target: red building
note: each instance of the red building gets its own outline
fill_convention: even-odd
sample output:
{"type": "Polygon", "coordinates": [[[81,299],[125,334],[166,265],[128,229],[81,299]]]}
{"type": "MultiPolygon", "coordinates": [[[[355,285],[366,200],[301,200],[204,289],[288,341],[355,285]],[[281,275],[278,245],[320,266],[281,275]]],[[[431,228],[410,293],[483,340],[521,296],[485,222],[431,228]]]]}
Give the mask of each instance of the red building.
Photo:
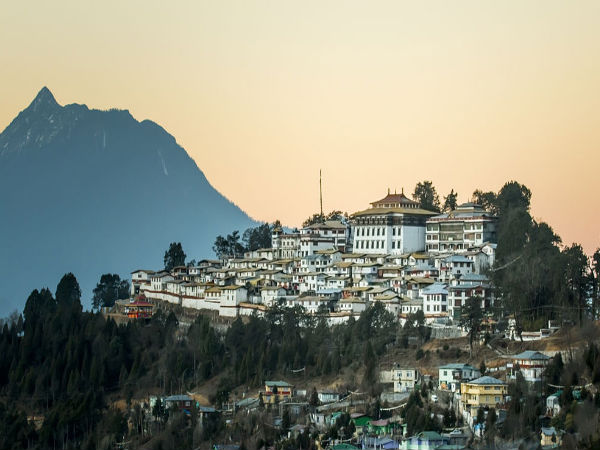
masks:
{"type": "Polygon", "coordinates": [[[137,300],[130,303],[125,307],[125,314],[130,318],[138,319],[141,318],[151,318],[153,311],[153,304],[141,300],[137,300]]]}

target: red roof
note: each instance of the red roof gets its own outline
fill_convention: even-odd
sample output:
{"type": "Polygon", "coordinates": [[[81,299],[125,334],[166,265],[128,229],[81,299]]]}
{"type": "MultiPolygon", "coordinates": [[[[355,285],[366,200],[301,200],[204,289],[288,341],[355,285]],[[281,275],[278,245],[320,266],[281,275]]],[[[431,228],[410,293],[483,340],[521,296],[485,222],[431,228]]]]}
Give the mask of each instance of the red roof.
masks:
{"type": "Polygon", "coordinates": [[[388,193],[388,195],[382,199],[371,203],[371,205],[388,204],[402,204],[417,205],[419,203],[412,200],[407,197],[402,193],[398,194],[394,193],[395,194],[388,193]]]}

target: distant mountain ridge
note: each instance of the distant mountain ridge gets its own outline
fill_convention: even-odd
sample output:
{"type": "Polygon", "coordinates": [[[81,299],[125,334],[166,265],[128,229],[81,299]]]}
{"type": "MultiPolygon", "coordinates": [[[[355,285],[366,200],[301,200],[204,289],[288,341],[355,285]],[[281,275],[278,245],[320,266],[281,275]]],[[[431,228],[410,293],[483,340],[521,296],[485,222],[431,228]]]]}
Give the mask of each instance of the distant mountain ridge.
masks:
{"type": "Polygon", "coordinates": [[[63,273],[72,271],[79,280],[87,300],[101,273],[112,272],[125,276],[138,267],[161,267],[164,252],[171,241],[181,241],[189,259],[212,255],[211,247],[216,235],[245,229],[256,224],[245,213],[215,190],[193,160],[162,127],[148,120],[137,122],[128,111],[119,110],[99,111],[80,104],[59,105],[48,88],[44,87],[29,106],[20,113],[0,135],[0,282],[0,317],[15,308],[21,309],[29,292],[36,287],[49,286],[53,291],[63,273]]]}

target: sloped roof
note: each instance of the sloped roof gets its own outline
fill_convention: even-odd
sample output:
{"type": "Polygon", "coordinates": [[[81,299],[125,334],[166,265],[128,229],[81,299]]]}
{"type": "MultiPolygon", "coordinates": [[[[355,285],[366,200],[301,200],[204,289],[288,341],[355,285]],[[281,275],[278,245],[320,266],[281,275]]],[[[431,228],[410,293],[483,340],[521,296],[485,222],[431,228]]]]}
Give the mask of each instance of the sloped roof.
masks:
{"type": "Polygon", "coordinates": [[[439,367],[439,369],[458,369],[477,370],[476,368],[468,364],[462,363],[450,363],[439,367]]]}
{"type": "Polygon", "coordinates": [[[481,377],[476,379],[469,382],[467,383],[469,384],[484,385],[504,385],[505,383],[503,381],[493,377],[489,376],[483,376],[481,377]]]}
{"type": "Polygon", "coordinates": [[[266,386],[273,387],[292,387],[294,386],[284,381],[266,381],[265,384],[266,386]]]}
{"type": "Polygon", "coordinates": [[[550,359],[550,357],[538,351],[527,350],[517,355],[512,356],[515,359],[520,359],[541,360],[546,360],[550,359]]]}
{"type": "Polygon", "coordinates": [[[423,431],[414,436],[420,439],[432,441],[438,440],[442,440],[443,438],[440,434],[434,431],[423,431]]]}
{"type": "Polygon", "coordinates": [[[365,210],[354,213],[351,217],[355,217],[369,215],[376,215],[399,214],[415,215],[432,216],[438,214],[421,208],[384,208],[374,207],[365,210]]]}
{"type": "Polygon", "coordinates": [[[401,204],[406,205],[419,206],[419,203],[406,197],[402,192],[399,194],[396,193],[392,194],[390,192],[383,198],[377,201],[371,202],[371,205],[375,206],[388,204],[401,204]]]}

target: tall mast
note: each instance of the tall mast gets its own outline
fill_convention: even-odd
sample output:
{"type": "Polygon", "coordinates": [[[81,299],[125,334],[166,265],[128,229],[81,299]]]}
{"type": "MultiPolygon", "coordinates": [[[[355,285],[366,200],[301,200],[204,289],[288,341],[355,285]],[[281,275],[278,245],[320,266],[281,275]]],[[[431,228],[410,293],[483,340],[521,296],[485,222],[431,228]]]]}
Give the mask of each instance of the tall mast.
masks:
{"type": "Polygon", "coordinates": [[[320,181],[319,179],[320,189],[320,211],[321,217],[325,218],[324,217],[323,213],[323,209],[322,190],[322,179],[321,168],[319,173],[320,177],[320,181]]]}

